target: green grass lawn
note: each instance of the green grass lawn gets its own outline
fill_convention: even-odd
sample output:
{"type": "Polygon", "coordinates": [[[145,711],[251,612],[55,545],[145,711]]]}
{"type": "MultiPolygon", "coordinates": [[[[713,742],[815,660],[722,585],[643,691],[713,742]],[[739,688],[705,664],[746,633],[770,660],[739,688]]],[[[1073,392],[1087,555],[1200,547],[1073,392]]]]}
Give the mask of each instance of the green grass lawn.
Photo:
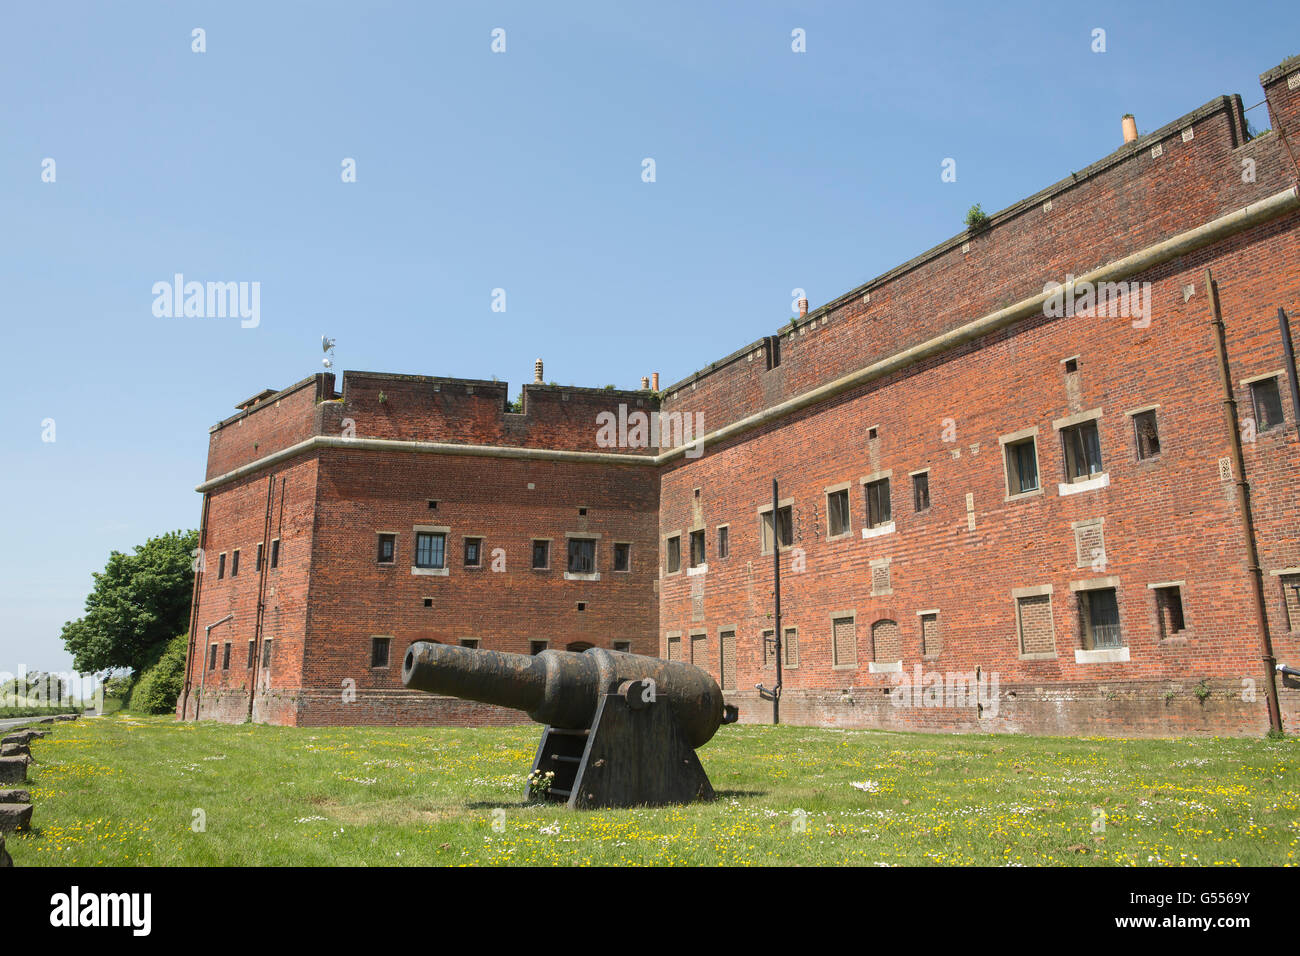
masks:
{"type": "Polygon", "coordinates": [[[116,716],[57,724],[48,738],[33,742],[29,784],[36,805],[31,832],[11,834],[7,845],[17,865],[259,865],[740,864],[1215,865],[1294,864],[1300,847],[1300,739],[1183,739],[1143,740],[938,735],[743,725],[725,727],[699,753],[720,797],[713,803],[682,807],[577,813],[524,801],[521,791],[542,728],[477,729],[287,728],[257,725],[179,724],[169,718],[116,716]]]}

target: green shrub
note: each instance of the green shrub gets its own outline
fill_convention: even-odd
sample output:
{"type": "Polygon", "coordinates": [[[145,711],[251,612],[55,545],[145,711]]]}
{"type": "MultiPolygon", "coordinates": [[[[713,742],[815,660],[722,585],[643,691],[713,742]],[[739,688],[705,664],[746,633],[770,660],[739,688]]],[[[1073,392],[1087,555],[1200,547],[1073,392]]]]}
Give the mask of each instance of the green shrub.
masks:
{"type": "Polygon", "coordinates": [[[183,685],[188,638],[187,634],[181,634],[155,649],[155,662],[143,669],[134,684],[129,698],[128,709],[136,713],[163,714],[174,712],[183,685]]]}

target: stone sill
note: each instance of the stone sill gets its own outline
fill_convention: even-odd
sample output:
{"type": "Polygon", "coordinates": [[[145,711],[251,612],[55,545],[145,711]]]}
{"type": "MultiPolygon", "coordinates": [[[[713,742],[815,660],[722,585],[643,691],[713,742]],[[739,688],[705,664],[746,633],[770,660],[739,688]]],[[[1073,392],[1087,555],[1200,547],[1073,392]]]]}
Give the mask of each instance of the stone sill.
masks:
{"type": "Polygon", "coordinates": [[[869,673],[902,673],[903,667],[902,660],[894,662],[869,662],[869,673]]]}
{"type": "Polygon", "coordinates": [[[589,572],[585,573],[575,572],[566,572],[564,574],[564,579],[572,581],[600,581],[600,576],[599,572],[589,572]]]}
{"type": "Polygon", "coordinates": [[[1075,649],[1075,663],[1119,663],[1130,662],[1130,651],[1127,646],[1120,648],[1110,648],[1095,650],[1075,649]]]}
{"type": "Polygon", "coordinates": [[[425,576],[449,576],[449,568],[426,568],[412,567],[411,570],[412,575],[425,576]]]}
{"type": "Polygon", "coordinates": [[[1058,492],[1061,497],[1099,489],[1109,486],[1109,472],[1104,472],[1099,475],[1087,480],[1070,483],[1059,483],[1058,492]]]}
{"type": "Polygon", "coordinates": [[[895,523],[891,521],[875,527],[862,529],[861,536],[864,539],[872,538],[894,533],[895,529],[895,523]]]}

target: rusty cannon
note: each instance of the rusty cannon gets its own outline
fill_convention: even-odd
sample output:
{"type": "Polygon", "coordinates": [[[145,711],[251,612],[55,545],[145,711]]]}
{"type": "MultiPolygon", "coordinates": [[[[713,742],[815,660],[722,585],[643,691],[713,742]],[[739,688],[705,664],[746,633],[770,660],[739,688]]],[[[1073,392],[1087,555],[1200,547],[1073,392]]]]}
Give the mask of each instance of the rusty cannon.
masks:
{"type": "Polygon", "coordinates": [[[544,798],[577,809],[673,804],[712,799],[715,793],[694,751],[712,738],[721,724],[737,720],[736,707],[725,704],[719,686],[706,672],[692,665],[597,648],[579,652],[547,650],[531,656],[418,641],[409,647],[403,662],[402,679],[407,688],[523,710],[534,720],[545,725],[529,779],[553,773],[544,798]]]}

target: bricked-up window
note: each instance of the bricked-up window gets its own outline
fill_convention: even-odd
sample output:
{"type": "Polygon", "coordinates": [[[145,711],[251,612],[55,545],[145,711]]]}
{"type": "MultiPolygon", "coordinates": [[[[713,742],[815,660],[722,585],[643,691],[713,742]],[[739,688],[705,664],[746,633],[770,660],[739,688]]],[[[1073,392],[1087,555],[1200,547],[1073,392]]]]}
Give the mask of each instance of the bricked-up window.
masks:
{"type": "Polygon", "coordinates": [[[928,510],[930,506],[930,494],[928,477],[928,472],[921,472],[912,476],[913,486],[913,495],[914,511],[921,512],[928,510]]]}
{"type": "Polygon", "coordinates": [[[280,539],[272,539],[271,545],[269,566],[273,569],[278,567],[280,552],[280,539]]]}
{"type": "Polygon", "coordinates": [[[252,668],[255,660],[256,643],[254,639],[248,642],[248,650],[247,655],[246,668],[252,668]]]}
{"type": "Polygon", "coordinates": [[[716,537],[717,543],[716,547],[718,558],[723,559],[727,558],[729,554],[729,526],[724,525],[717,527],[717,533],[716,537]]]}
{"type": "Polygon", "coordinates": [[[1250,383],[1251,398],[1254,409],[1257,431],[1264,431],[1283,424],[1284,419],[1277,376],[1250,383]]]}
{"type": "Polygon", "coordinates": [[[224,553],[220,553],[218,565],[218,579],[222,579],[225,575],[226,561],[227,555],[224,553]]]}
{"type": "Polygon", "coordinates": [[[262,569],[263,557],[263,543],[259,542],[257,546],[255,560],[255,572],[260,573],[262,569]]]}
{"type": "Polygon", "coordinates": [[[536,655],[547,649],[548,645],[548,641],[544,640],[530,640],[529,645],[529,653],[532,655],[536,655]]]}
{"type": "Polygon", "coordinates": [[[384,668],[388,667],[390,650],[391,638],[387,637],[372,637],[371,654],[371,668],[384,668]]]}
{"type": "Polygon", "coordinates": [[[772,628],[761,631],[761,636],[763,652],[763,664],[764,668],[773,666],[775,659],[775,632],[772,628]]]}
{"type": "Polygon", "coordinates": [[[1078,591],[1084,650],[1124,647],[1124,641],[1121,633],[1116,591],[1113,587],[1078,591]]]}
{"type": "Polygon", "coordinates": [[[1135,443],[1138,460],[1147,460],[1160,454],[1160,443],[1155,410],[1152,410],[1132,415],[1135,435],[1135,443]]]}
{"type": "Polygon", "coordinates": [[[532,560],[531,567],[534,569],[549,569],[549,548],[550,542],[546,540],[535,539],[532,543],[532,560]]]}
{"type": "Polygon", "coordinates": [[[695,666],[702,668],[706,668],[708,663],[707,652],[707,633],[691,634],[690,653],[690,663],[695,666]]]}
{"type": "Polygon", "coordinates": [[[1055,655],[1055,644],[1050,594],[1022,596],[1017,599],[1017,619],[1022,655],[1055,655]]]}
{"type": "Polygon", "coordinates": [[[264,639],[262,646],[262,654],[261,667],[264,669],[269,669],[272,662],[272,640],[264,639]]]}
{"type": "Polygon", "coordinates": [[[210,670],[215,669],[217,662],[218,646],[215,642],[210,645],[209,665],[208,666],[210,670]]]}
{"type": "Polygon", "coordinates": [[[701,529],[690,532],[690,567],[696,567],[706,563],[705,542],[705,532],[701,529]]]}
{"type": "Polygon", "coordinates": [[[669,636],[667,639],[667,660],[672,661],[682,661],[681,637],[679,636],[669,636]]]}
{"type": "Polygon", "coordinates": [[[721,689],[725,691],[736,691],[736,660],[737,652],[736,631],[731,629],[720,631],[720,677],[721,689]]]}
{"type": "Polygon", "coordinates": [[[850,530],[849,505],[849,493],[847,489],[842,489],[827,494],[828,535],[832,537],[847,534],[850,530]]]}
{"type": "Polygon", "coordinates": [[[680,571],[681,557],[681,545],[680,534],[667,538],[665,546],[666,550],[665,563],[667,573],[674,573],[680,571]]]}
{"type": "MultiPolygon", "coordinates": [[[[777,521],[779,532],[779,547],[789,547],[793,542],[792,519],[792,506],[786,505],[777,509],[777,521]]],[[[772,513],[770,509],[760,515],[761,523],[761,553],[767,554],[772,552],[772,513]]]]}
{"type": "Polygon", "coordinates": [[[446,556],[445,552],[446,534],[441,532],[418,532],[416,536],[416,567],[420,568],[441,569],[446,566],[446,556]]]}
{"type": "Polygon", "coordinates": [[[464,538],[463,555],[464,566],[469,567],[480,567],[482,563],[482,539],[475,537],[464,538]]]}
{"type": "Polygon", "coordinates": [[[891,522],[891,506],[890,483],[888,477],[867,483],[865,487],[867,522],[868,528],[875,528],[891,522]]]}
{"type": "Polygon", "coordinates": [[[1176,586],[1166,586],[1154,589],[1155,593],[1161,640],[1174,636],[1185,630],[1185,624],[1183,606],[1180,588],[1176,586]]]}
{"type": "Polygon", "coordinates": [[[797,629],[793,627],[784,628],[783,649],[785,667],[797,667],[799,662],[799,646],[797,629]]]}
{"type": "Polygon", "coordinates": [[[937,613],[931,612],[920,614],[921,634],[921,647],[923,657],[930,658],[938,657],[942,650],[942,644],[937,613]]]}
{"type": "Polygon", "coordinates": [[[238,575],[239,569],[240,549],[236,549],[232,552],[231,559],[231,576],[232,578],[238,575]]]}
{"type": "Polygon", "coordinates": [[[592,539],[570,538],[568,542],[568,562],[567,566],[570,573],[593,573],[595,569],[596,540],[592,539]]]}
{"type": "Polygon", "coordinates": [[[616,542],[613,547],[613,570],[616,572],[626,572],[630,570],[630,544],[625,542],[616,542]]]}
{"type": "Polygon", "coordinates": [[[1035,439],[1031,437],[1018,441],[1005,444],[1006,467],[1009,495],[1021,494],[1037,490],[1039,486],[1035,439]]]}
{"type": "Polygon", "coordinates": [[[857,654],[855,620],[852,616],[832,619],[832,662],[833,666],[855,665],[857,661],[857,654]]]}
{"type": "Polygon", "coordinates": [[[396,534],[379,534],[377,540],[377,562],[381,564],[391,564],[395,562],[396,544],[396,534]]]}
{"type": "Polygon", "coordinates": [[[230,665],[232,644],[230,642],[226,642],[223,646],[222,661],[222,670],[228,670],[230,665]]]}
{"type": "Polygon", "coordinates": [[[1280,584],[1282,589],[1284,604],[1287,614],[1288,630],[1293,631],[1300,630],[1300,574],[1280,575],[1280,584]]]}
{"type": "Polygon", "coordinates": [[[886,619],[877,621],[872,626],[873,660],[877,663],[890,663],[902,661],[901,635],[897,621],[886,619]]]}
{"type": "Polygon", "coordinates": [[[1085,480],[1103,471],[1102,461],[1097,423],[1093,420],[1060,429],[1063,446],[1066,477],[1067,481],[1085,480]]]}

